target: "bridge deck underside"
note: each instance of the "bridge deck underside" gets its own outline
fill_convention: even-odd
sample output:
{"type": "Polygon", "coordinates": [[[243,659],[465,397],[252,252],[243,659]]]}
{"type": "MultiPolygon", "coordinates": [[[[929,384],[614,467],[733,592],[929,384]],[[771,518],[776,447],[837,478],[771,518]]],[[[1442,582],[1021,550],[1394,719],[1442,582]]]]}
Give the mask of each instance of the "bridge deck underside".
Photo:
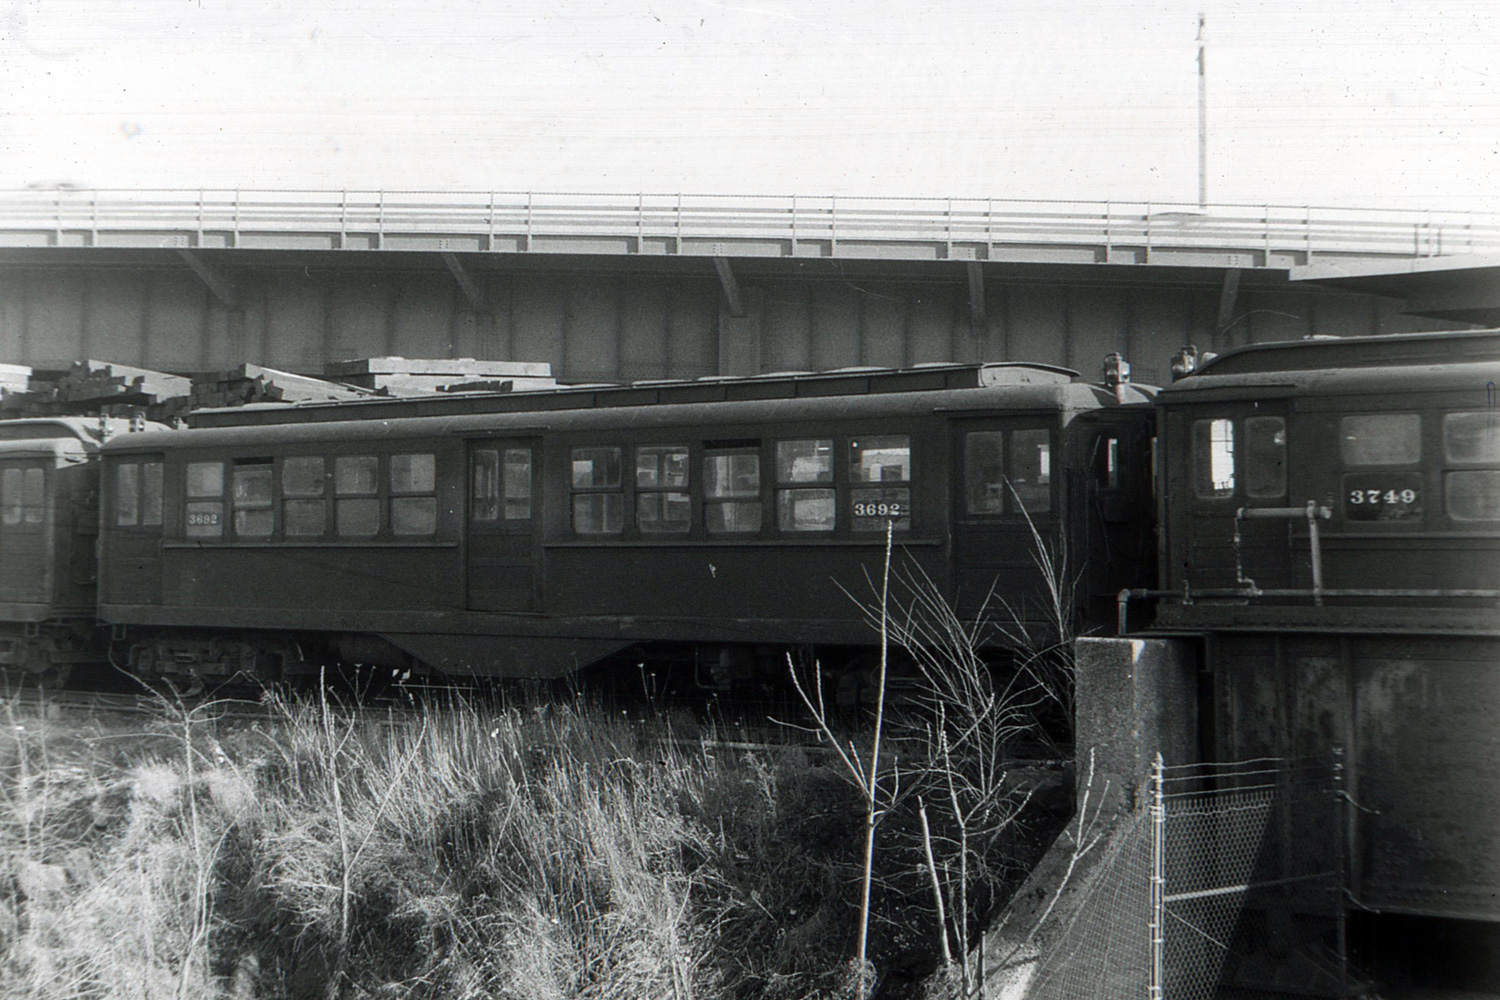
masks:
{"type": "Polygon", "coordinates": [[[822,259],[734,261],[734,307],[712,259],[522,254],[456,255],[457,272],[435,253],[350,254],[337,251],[188,251],[161,249],[48,248],[0,250],[0,361],[43,366],[87,357],[178,373],[224,369],[246,362],[315,375],[334,360],[387,355],[549,362],[565,381],[611,381],[930,362],[1020,360],[1063,365],[1093,374],[1108,353],[1120,352],[1134,363],[1137,382],[1164,382],[1170,355],[1187,342],[1212,351],[1258,341],[1435,329],[1449,324],[1402,315],[1402,300],[1288,282],[1284,272],[1249,271],[1227,283],[1224,269],[1074,265],[1016,265],[822,259]]]}

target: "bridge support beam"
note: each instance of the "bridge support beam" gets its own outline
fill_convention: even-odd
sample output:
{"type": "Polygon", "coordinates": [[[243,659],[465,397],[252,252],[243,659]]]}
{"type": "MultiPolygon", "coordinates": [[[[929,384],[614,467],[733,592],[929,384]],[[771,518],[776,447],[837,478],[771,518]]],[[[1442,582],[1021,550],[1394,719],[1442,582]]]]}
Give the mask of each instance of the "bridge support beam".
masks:
{"type": "Polygon", "coordinates": [[[741,303],[745,310],[739,317],[732,313],[727,302],[720,302],[718,330],[719,336],[719,375],[750,376],[761,374],[763,363],[763,324],[765,316],[764,294],[761,289],[748,289],[741,303]]]}
{"type": "Polygon", "coordinates": [[[746,312],[742,296],[733,270],[727,257],[716,255],[713,259],[715,269],[718,275],[727,308],[731,317],[740,318],[745,316],[746,312]]]}
{"type": "Polygon", "coordinates": [[[205,261],[194,251],[186,249],[178,249],[178,254],[217,299],[226,307],[232,309],[238,306],[238,293],[234,282],[219,268],[205,261]]]}
{"type": "Polygon", "coordinates": [[[1229,268],[1225,270],[1222,283],[1216,322],[1216,332],[1224,333],[1235,323],[1234,317],[1241,274],[1241,268],[1229,268]]]}
{"type": "Polygon", "coordinates": [[[485,300],[483,288],[478,284],[456,254],[450,251],[440,251],[441,257],[471,306],[476,311],[484,308],[485,300]]]}
{"type": "Polygon", "coordinates": [[[980,262],[972,261],[966,264],[968,283],[970,320],[972,325],[977,327],[984,323],[986,311],[982,268],[980,262]]]}

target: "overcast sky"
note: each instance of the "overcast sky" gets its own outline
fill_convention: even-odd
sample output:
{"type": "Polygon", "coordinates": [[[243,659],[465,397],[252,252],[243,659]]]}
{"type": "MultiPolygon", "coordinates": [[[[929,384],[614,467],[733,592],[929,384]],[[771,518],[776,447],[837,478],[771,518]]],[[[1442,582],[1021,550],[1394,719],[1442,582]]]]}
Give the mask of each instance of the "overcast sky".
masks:
{"type": "Polygon", "coordinates": [[[63,183],[102,187],[294,187],[884,195],[1190,201],[1197,199],[1197,13],[1207,15],[1210,201],[1382,207],[1500,209],[1500,0],[1459,3],[1352,0],[911,2],[907,0],[560,0],[523,3],[399,0],[390,3],[257,0],[0,0],[0,188],[63,183]]]}

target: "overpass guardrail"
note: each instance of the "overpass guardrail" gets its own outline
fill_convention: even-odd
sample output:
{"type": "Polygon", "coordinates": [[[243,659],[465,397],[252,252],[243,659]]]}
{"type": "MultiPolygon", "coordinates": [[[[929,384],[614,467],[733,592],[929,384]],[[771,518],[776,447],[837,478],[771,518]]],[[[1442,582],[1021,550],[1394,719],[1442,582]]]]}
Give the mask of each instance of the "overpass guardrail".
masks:
{"type": "Polygon", "coordinates": [[[1411,259],[1500,252],[1500,216],[1477,213],[1278,205],[930,198],[399,191],[393,190],[65,189],[0,189],[0,247],[86,247],[616,253],[714,256],[1073,261],[1104,263],[1209,263],[1251,267],[1294,267],[1324,256],[1411,259]]]}

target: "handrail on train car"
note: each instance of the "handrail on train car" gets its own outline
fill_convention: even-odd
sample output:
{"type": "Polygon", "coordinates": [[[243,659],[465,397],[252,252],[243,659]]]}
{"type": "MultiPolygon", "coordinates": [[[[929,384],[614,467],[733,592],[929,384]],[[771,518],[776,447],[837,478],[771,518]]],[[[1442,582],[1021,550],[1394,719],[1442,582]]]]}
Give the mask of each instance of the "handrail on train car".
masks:
{"type": "Polygon", "coordinates": [[[1323,580],[1320,538],[1317,521],[1331,519],[1332,509],[1309,499],[1304,507],[1279,507],[1263,508],[1241,507],[1236,510],[1232,538],[1237,582],[1249,590],[1250,596],[1257,596],[1262,592],[1252,579],[1246,576],[1243,570],[1241,521],[1253,519],[1292,519],[1305,517],[1308,525],[1311,554],[1312,591],[1315,605],[1321,606],[1323,602],[1323,580]]]}

